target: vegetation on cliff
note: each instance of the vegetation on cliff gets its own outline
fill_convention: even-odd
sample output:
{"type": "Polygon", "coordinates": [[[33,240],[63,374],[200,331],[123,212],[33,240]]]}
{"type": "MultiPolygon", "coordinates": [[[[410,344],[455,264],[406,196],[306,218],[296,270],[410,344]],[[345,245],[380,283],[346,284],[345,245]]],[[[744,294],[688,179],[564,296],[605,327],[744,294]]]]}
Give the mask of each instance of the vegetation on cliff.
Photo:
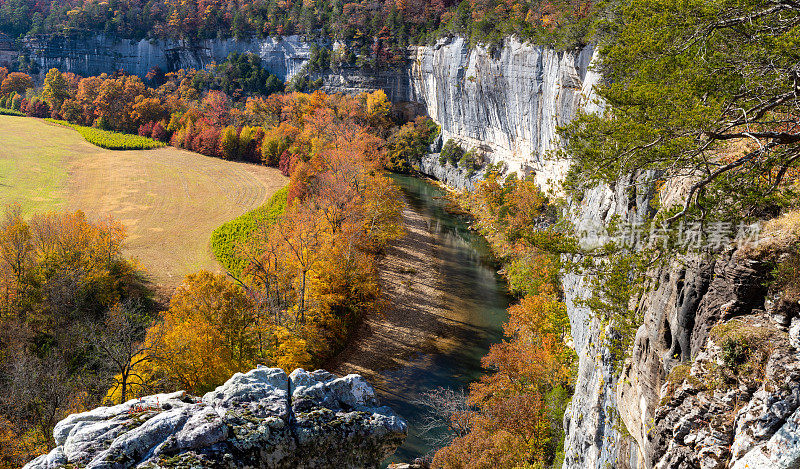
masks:
{"type": "Polygon", "coordinates": [[[710,2],[700,1],[641,0],[615,3],[612,14],[598,23],[601,58],[599,70],[606,79],[596,92],[609,105],[601,115],[584,114],[563,129],[568,155],[576,161],[576,169],[587,184],[599,181],[614,183],[625,174],[650,171],[660,180],[683,178],[690,180],[685,206],[665,207],[663,217],[675,222],[680,216],[693,220],[756,218],[774,215],[796,195],[791,184],[800,153],[800,130],[798,116],[798,50],[795,43],[800,22],[800,8],[792,2],[759,0],[710,2]]]}
{"type": "MultiPolygon", "coordinates": [[[[606,79],[595,89],[605,106],[598,114],[583,114],[560,130],[565,142],[564,154],[575,162],[568,180],[574,195],[605,182],[628,200],[624,213],[605,228],[613,238],[599,249],[578,249],[582,262],[575,266],[593,275],[592,295],[584,301],[600,317],[617,363],[627,357],[636,337],[646,354],[664,353],[650,339],[656,332],[636,336],[642,324],[653,324],[646,295],[663,286],[669,264],[683,262],[688,251],[694,259],[726,259],[719,253],[750,244],[758,235],[758,223],[797,209],[797,172],[800,149],[797,34],[800,27],[800,7],[793,2],[756,0],[707,2],[691,1],[638,0],[630,2],[612,2],[597,23],[600,58],[597,68],[606,79]]],[[[722,342],[724,360],[731,366],[749,357],[752,338],[735,336],[722,342]]],[[[666,366],[695,357],[679,347],[662,359],[666,366]]],[[[785,263],[764,281],[785,283],[785,263]]],[[[689,368],[677,368],[670,379],[680,382],[689,368]]],[[[678,317],[679,326],[672,325],[672,332],[695,320],[678,317]]],[[[744,367],[730,366],[734,374],[746,375],[744,367]]],[[[754,305],[764,299],[750,298],[754,305]]]]}
{"type": "Polygon", "coordinates": [[[162,38],[195,40],[222,37],[250,38],[299,34],[311,38],[321,38],[325,44],[340,40],[340,47],[325,46],[315,50],[314,67],[321,68],[349,66],[370,67],[400,64],[404,61],[406,46],[437,40],[442,36],[458,34],[479,41],[497,44],[504,36],[514,35],[541,43],[569,47],[581,42],[586,32],[593,2],[589,0],[461,0],[398,0],[342,2],[337,0],[252,2],[244,0],[226,0],[178,2],[159,0],[143,3],[133,0],[117,0],[106,2],[56,0],[51,2],[38,2],[31,0],[1,0],[0,5],[0,30],[19,38],[27,34],[60,33],[77,35],[104,33],[126,38],[162,38]]]}

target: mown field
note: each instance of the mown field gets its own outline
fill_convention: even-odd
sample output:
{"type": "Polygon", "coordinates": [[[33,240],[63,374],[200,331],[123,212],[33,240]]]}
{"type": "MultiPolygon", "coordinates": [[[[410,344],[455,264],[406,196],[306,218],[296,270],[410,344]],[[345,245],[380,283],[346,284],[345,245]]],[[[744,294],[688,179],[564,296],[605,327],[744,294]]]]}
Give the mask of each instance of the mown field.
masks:
{"type": "Polygon", "coordinates": [[[277,169],[217,159],[170,147],[148,150],[117,151],[101,149],[85,141],[79,133],[69,128],[35,119],[0,115],[0,200],[3,204],[19,202],[26,214],[51,210],[83,210],[91,217],[113,216],[123,222],[128,230],[127,251],[151,273],[155,283],[167,289],[173,289],[186,274],[202,269],[220,270],[211,250],[210,239],[212,231],[224,223],[262,205],[287,182],[277,169]]]}

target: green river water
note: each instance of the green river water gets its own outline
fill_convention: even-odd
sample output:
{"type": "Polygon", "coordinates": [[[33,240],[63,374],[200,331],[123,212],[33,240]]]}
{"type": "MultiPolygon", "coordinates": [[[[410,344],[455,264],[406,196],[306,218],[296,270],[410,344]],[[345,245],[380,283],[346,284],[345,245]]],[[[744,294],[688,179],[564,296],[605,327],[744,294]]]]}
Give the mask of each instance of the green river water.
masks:
{"type": "Polygon", "coordinates": [[[392,177],[401,187],[411,208],[425,218],[437,238],[437,253],[440,278],[454,304],[448,306],[462,315],[456,338],[459,345],[453,352],[429,354],[420,352],[407,366],[380,372],[384,382],[378,389],[383,405],[388,405],[409,422],[409,434],[407,440],[387,462],[410,462],[434,450],[420,433],[419,424],[423,410],[413,402],[420,393],[438,387],[464,389],[484,372],[479,361],[488,351],[489,347],[502,339],[502,325],[508,316],[506,311],[510,300],[504,280],[496,273],[498,266],[493,260],[487,242],[479,234],[469,230],[463,218],[445,211],[446,200],[440,188],[424,180],[407,176],[393,175],[392,177]]]}

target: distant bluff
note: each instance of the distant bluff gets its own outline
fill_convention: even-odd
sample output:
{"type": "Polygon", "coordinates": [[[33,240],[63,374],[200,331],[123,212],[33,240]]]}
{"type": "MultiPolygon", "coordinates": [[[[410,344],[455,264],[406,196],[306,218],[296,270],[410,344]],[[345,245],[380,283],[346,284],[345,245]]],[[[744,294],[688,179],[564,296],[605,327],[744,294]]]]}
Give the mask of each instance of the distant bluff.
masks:
{"type": "Polygon", "coordinates": [[[338,467],[343,468],[375,467],[402,443],[407,433],[407,423],[388,407],[381,407],[371,386],[359,375],[336,376],[323,370],[309,372],[298,368],[288,376],[282,369],[259,367],[244,374],[237,373],[224,384],[200,398],[181,392],[148,396],[111,407],[100,407],[87,412],[71,415],[57,424],[53,432],[57,448],[26,465],[24,469],[48,469],[64,467],[109,468],[225,467],[298,468],[338,467]]]}

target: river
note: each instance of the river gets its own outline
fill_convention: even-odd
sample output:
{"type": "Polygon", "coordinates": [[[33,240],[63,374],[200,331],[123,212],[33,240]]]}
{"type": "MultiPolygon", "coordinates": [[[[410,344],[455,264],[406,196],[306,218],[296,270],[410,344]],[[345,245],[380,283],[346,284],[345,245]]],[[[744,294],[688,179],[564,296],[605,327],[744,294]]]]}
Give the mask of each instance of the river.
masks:
{"type": "Polygon", "coordinates": [[[445,211],[446,202],[443,190],[424,180],[407,176],[393,175],[395,182],[402,188],[409,208],[423,220],[433,241],[433,259],[428,260],[430,266],[434,267],[439,306],[449,314],[450,327],[443,331],[443,345],[430,349],[426,347],[404,359],[399,366],[391,366],[375,371],[380,377],[376,386],[384,404],[390,406],[410,423],[408,439],[387,462],[409,462],[428,453],[433,449],[420,432],[419,425],[423,410],[413,402],[420,393],[440,386],[459,389],[465,389],[484,372],[479,361],[488,352],[490,345],[502,339],[502,324],[507,318],[507,309],[510,300],[504,280],[496,274],[497,266],[491,255],[487,242],[479,234],[469,230],[463,218],[445,211]]]}

